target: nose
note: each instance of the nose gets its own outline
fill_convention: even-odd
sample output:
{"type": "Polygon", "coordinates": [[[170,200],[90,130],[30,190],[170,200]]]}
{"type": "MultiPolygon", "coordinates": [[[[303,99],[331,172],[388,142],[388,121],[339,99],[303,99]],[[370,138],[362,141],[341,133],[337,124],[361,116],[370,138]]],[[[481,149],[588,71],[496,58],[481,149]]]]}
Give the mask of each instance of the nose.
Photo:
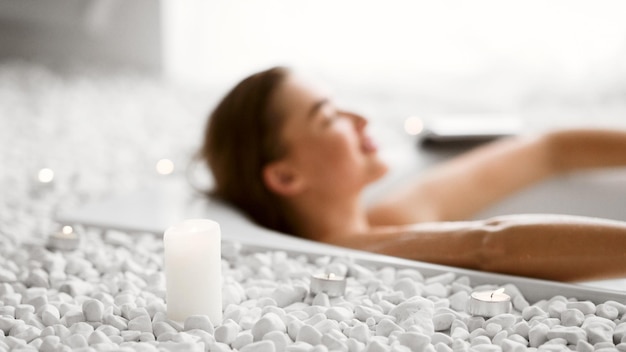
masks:
{"type": "Polygon", "coordinates": [[[349,113],[349,114],[352,119],[356,129],[360,131],[364,129],[368,123],[368,120],[364,117],[358,114],[354,113],[349,113]]]}

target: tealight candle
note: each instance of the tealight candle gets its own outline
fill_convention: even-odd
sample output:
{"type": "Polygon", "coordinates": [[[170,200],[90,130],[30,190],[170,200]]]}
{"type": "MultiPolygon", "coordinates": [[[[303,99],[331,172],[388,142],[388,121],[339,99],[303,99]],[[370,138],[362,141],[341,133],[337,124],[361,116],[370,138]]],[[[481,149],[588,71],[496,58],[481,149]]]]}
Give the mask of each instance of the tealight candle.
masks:
{"type": "Polygon", "coordinates": [[[204,219],[189,219],[167,229],[164,234],[164,260],[166,283],[166,293],[167,315],[170,319],[181,322],[191,315],[207,315],[214,325],[221,323],[222,319],[221,254],[221,234],[219,224],[213,221],[204,219]]]}
{"type": "Polygon", "coordinates": [[[62,227],[60,231],[54,233],[49,236],[47,245],[48,249],[69,251],[77,249],[79,245],[80,240],[78,236],[72,227],[67,225],[62,227]]]}
{"type": "Polygon", "coordinates": [[[481,291],[472,293],[468,302],[467,309],[468,313],[479,316],[492,317],[501,314],[509,313],[511,309],[511,297],[504,293],[504,288],[492,291],[481,291]]]}
{"type": "Polygon", "coordinates": [[[316,274],[311,276],[310,291],[313,294],[317,294],[321,292],[326,293],[330,297],[336,297],[345,295],[346,283],[346,278],[338,276],[332,273],[328,274],[316,274]]]}

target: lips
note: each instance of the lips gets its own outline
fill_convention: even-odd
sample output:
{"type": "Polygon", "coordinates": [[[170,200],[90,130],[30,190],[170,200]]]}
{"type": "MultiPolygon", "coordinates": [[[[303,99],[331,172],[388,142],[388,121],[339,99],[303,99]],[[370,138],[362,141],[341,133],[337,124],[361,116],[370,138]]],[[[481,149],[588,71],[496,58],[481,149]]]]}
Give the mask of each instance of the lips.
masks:
{"type": "Polygon", "coordinates": [[[377,145],[375,143],[370,137],[366,136],[365,135],[361,144],[361,149],[366,153],[375,153],[378,149],[377,145]]]}

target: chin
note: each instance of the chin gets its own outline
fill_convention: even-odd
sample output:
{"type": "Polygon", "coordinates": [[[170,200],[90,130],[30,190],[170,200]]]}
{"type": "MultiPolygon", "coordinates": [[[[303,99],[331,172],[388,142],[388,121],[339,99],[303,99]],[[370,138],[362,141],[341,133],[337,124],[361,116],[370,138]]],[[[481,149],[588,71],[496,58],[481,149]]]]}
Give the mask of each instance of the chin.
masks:
{"type": "Polygon", "coordinates": [[[387,173],[389,168],[388,168],[387,164],[380,160],[376,160],[378,161],[373,165],[372,166],[371,175],[372,173],[372,178],[371,182],[377,181],[378,180],[382,178],[387,173]]]}

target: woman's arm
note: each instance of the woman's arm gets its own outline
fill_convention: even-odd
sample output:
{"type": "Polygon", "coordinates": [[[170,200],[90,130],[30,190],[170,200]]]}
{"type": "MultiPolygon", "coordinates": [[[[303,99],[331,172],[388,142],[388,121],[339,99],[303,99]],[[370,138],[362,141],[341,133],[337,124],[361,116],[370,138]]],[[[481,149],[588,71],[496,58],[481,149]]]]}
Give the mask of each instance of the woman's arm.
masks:
{"type": "Polygon", "coordinates": [[[369,216],[372,225],[397,225],[428,221],[448,221],[468,219],[478,212],[500,200],[532,184],[552,176],[573,171],[602,167],[626,166],[626,131],[583,129],[552,131],[541,136],[526,136],[504,139],[482,146],[431,169],[414,182],[400,189],[381,200],[370,209],[369,216]]]}
{"type": "Polygon", "coordinates": [[[342,246],[422,261],[501,273],[563,281],[575,281],[620,276],[626,275],[626,223],[622,222],[585,217],[552,215],[515,215],[495,218],[483,221],[425,223],[407,227],[386,228],[375,233],[322,239],[326,242],[342,246]]]}

